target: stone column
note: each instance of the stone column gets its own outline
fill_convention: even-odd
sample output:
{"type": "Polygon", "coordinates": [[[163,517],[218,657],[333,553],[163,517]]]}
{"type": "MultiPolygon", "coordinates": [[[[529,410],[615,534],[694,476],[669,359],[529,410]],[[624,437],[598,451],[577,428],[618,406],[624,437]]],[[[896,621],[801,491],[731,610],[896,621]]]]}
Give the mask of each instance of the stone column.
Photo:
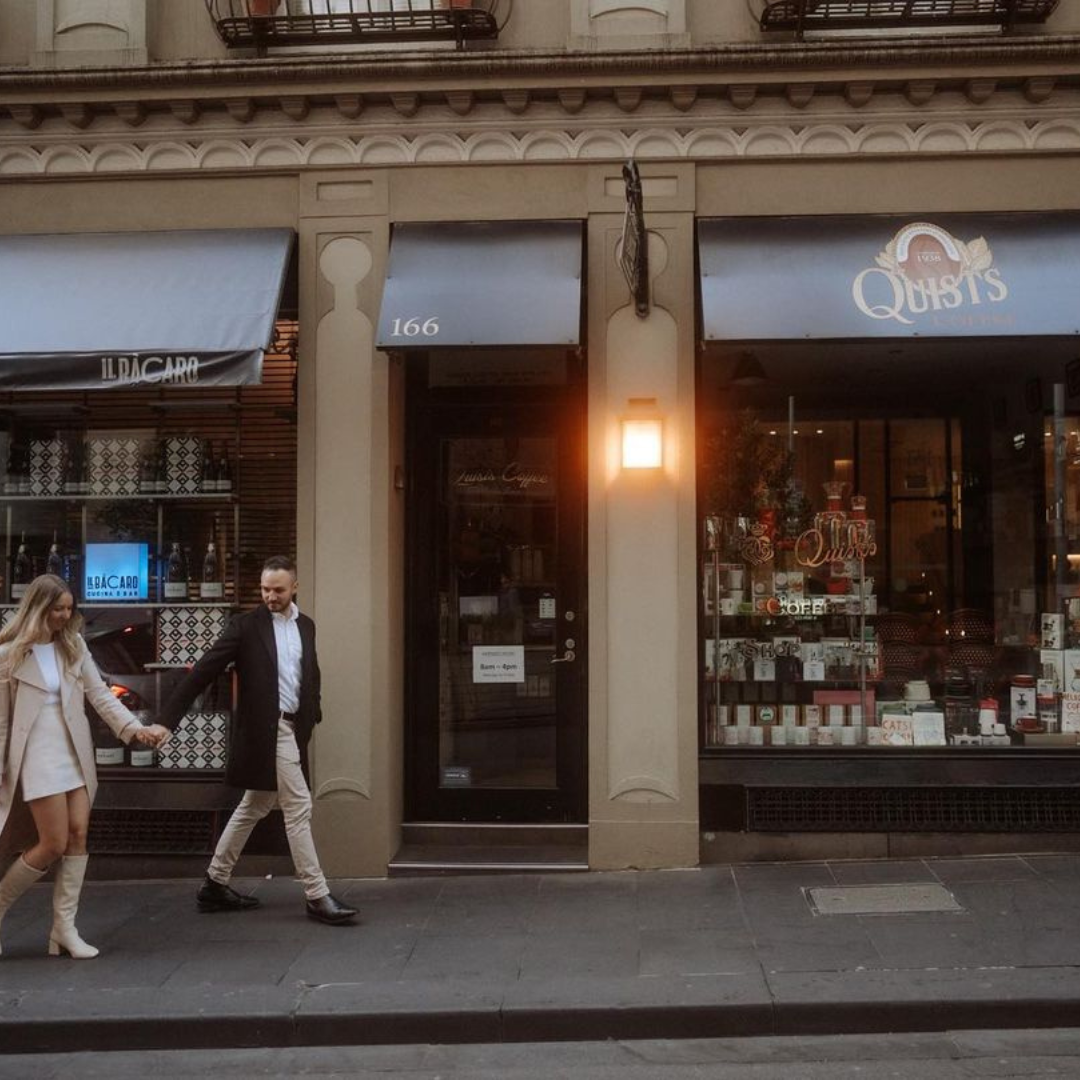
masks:
{"type": "Polygon", "coordinates": [[[589,219],[589,378],[590,502],[589,519],[590,627],[590,865],[596,868],[686,866],[698,863],[697,718],[694,426],[694,229],[692,169],[657,165],[644,171],[646,225],[648,229],[652,307],[647,319],[637,316],[616,257],[622,230],[622,183],[617,166],[595,169],[590,204],[594,210],[589,219]],[[620,468],[620,420],[630,399],[653,398],[666,426],[663,469],[637,472],[620,468]]]}
{"type": "Polygon", "coordinates": [[[302,189],[300,272],[301,283],[299,529],[301,599],[317,620],[319,654],[323,680],[323,720],[313,740],[312,779],[315,836],[325,871],[332,876],[382,875],[397,846],[401,816],[401,677],[402,633],[400,600],[403,498],[393,479],[400,474],[402,437],[399,366],[374,348],[376,321],[388,247],[385,178],[348,176],[305,177],[302,189]]]}

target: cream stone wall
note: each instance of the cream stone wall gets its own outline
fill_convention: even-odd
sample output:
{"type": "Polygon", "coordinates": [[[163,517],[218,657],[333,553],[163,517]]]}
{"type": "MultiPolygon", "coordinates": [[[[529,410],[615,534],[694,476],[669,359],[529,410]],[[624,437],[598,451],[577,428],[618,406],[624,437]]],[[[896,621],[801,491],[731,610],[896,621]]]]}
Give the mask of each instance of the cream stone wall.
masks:
{"type": "Polygon", "coordinates": [[[389,241],[387,174],[315,174],[304,178],[301,196],[301,355],[310,362],[302,366],[302,428],[311,432],[300,461],[300,515],[305,524],[303,546],[311,560],[323,685],[324,721],[313,740],[312,779],[315,835],[324,867],[330,875],[379,875],[398,847],[402,816],[401,697],[403,674],[402,596],[403,592],[402,546],[404,496],[394,480],[402,475],[404,455],[400,417],[400,374],[386,355],[374,350],[375,332],[389,241]]]}
{"type": "Polygon", "coordinates": [[[646,319],[636,316],[616,255],[622,229],[623,185],[619,169],[596,166],[590,174],[589,265],[589,603],[591,629],[589,663],[589,862],[593,868],[684,866],[697,863],[697,795],[695,559],[693,273],[694,171],[684,166],[648,168],[642,175],[649,246],[652,309],[646,319]],[[631,398],[655,398],[665,424],[664,468],[638,473],[621,469],[618,423],[631,398]]]}
{"type": "Polygon", "coordinates": [[[36,47],[31,56],[31,64],[36,67],[125,66],[146,63],[149,57],[147,46],[146,0],[36,0],[36,47]]]}
{"type": "Polygon", "coordinates": [[[0,0],[0,67],[12,65],[27,65],[34,45],[36,29],[36,16],[33,4],[25,0],[0,0]]]}

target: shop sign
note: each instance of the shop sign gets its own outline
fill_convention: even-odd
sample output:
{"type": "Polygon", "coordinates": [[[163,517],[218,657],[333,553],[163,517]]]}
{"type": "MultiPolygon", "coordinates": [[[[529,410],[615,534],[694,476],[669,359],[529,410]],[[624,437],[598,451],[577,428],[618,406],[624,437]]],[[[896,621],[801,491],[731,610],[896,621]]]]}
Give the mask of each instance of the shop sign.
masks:
{"type": "Polygon", "coordinates": [[[795,545],[795,555],[798,565],[815,569],[828,563],[840,561],[864,560],[876,554],[877,548],[876,543],[868,533],[863,522],[839,523],[837,528],[828,530],[831,535],[827,537],[826,530],[815,528],[807,530],[800,535],[795,545]]]}
{"type": "Polygon", "coordinates": [[[531,492],[535,489],[551,491],[552,476],[542,468],[532,468],[515,461],[508,464],[501,468],[486,466],[464,468],[457,472],[453,479],[453,487],[459,490],[463,489],[502,493],[508,492],[517,494],[531,492]]]}
{"type": "Polygon", "coordinates": [[[643,211],[643,188],[637,163],[631,160],[623,166],[622,172],[625,186],[626,204],[619,256],[619,263],[630,289],[634,301],[636,314],[641,317],[647,317],[649,313],[648,248],[647,234],[643,211]]]}
{"type": "Polygon", "coordinates": [[[148,596],[149,580],[149,564],[148,545],[144,543],[88,543],[86,549],[84,568],[83,596],[86,601],[117,601],[146,600],[148,596]]]}
{"type": "Polygon", "coordinates": [[[854,279],[851,292],[856,306],[868,319],[892,320],[905,326],[914,326],[918,316],[931,312],[946,312],[999,304],[1007,300],[1010,291],[993,261],[993,254],[985,238],[980,236],[967,243],[932,223],[920,222],[904,226],[876,257],[874,266],[863,269],[854,279]]]}
{"type": "Polygon", "coordinates": [[[55,391],[176,387],[201,388],[252,385],[261,383],[262,357],[261,349],[210,353],[45,353],[22,355],[0,355],[0,390],[55,391]]]}
{"type": "Polygon", "coordinates": [[[1080,334],[1080,312],[1073,300],[1080,288],[1080,266],[1072,255],[1080,242],[1080,213],[1050,213],[913,215],[905,218],[890,216],[714,219],[699,222],[703,325],[706,340],[757,340],[934,336],[1039,336],[1080,334]]]}
{"type": "Polygon", "coordinates": [[[474,684],[493,683],[526,683],[524,646],[474,646],[473,651],[473,680],[474,684]]]}

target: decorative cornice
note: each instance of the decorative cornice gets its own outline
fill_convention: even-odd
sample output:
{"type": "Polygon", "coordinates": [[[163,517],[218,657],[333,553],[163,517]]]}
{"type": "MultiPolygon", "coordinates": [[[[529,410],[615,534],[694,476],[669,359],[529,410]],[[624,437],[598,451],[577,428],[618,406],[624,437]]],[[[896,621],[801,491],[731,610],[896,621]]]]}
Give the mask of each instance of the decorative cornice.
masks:
{"type": "Polygon", "coordinates": [[[560,162],[638,159],[711,161],[741,159],[1055,153],[1080,152],[1080,117],[1063,115],[1035,122],[1013,117],[970,122],[959,119],[938,119],[912,125],[909,117],[869,122],[776,122],[747,125],[706,125],[677,130],[667,125],[629,130],[613,125],[574,132],[539,128],[520,135],[501,129],[469,133],[427,132],[410,136],[388,132],[359,136],[273,132],[255,138],[220,133],[197,140],[189,132],[157,137],[106,138],[89,147],[66,142],[34,147],[30,138],[0,140],[0,177],[11,180],[26,177],[241,171],[296,171],[355,166],[394,166],[418,164],[560,162]]]}
{"type": "Polygon", "coordinates": [[[713,77],[726,74],[742,78],[749,70],[760,74],[763,80],[786,81],[792,72],[852,71],[881,73],[888,69],[935,68],[943,73],[985,67],[1039,67],[1050,64],[1075,74],[1080,70],[1080,33],[999,38],[942,36],[933,38],[823,42],[788,44],[731,43],[705,48],[581,52],[496,49],[472,52],[389,52],[372,50],[255,58],[207,60],[124,68],[36,69],[0,68],[0,95],[98,90],[129,98],[135,86],[149,93],[185,87],[190,93],[201,87],[208,93],[227,85],[270,86],[301,82],[315,86],[343,81],[377,84],[451,81],[458,85],[496,81],[512,86],[535,81],[572,84],[584,79],[713,77]]]}

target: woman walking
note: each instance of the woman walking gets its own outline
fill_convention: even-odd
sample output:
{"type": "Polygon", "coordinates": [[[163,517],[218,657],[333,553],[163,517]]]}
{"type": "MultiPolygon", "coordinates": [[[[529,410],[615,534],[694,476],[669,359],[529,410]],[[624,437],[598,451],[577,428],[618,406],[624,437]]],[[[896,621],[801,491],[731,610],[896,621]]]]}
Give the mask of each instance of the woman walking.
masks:
{"type": "Polygon", "coordinates": [[[58,860],[53,896],[53,922],[47,949],[52,956],[64,951],[76,959],[93,958],[99,951],[82,940],[74,924],[87,863],[86,842],[90,811],[97,785],[92,738],[84,704],[87,699],[124,744],[133,740],[156,747],[168,733],[162,726],[144,726],[119,703],[103,681],[79,632],[83,619],[75,612],[72,592],[64,579],[47,573],[32,580],[10,623],[0,633],[0,851],[22,851],[0,881],[0,921],[14,902],[58,860]]]}

